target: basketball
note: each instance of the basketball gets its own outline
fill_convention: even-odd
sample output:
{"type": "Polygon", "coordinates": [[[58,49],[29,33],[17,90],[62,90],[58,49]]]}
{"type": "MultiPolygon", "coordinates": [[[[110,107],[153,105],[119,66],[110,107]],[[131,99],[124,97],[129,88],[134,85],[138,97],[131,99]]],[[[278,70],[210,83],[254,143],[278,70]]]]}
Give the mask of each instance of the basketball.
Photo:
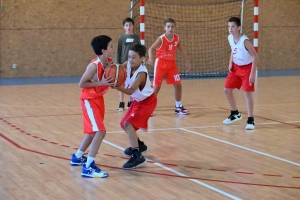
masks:
{"type": "Polygon", "coordinates": [[[127,76],[125,68],[119,64],[111,64],[105,69],[104,78],[110,77],[114,79],[110,82],[115,84],[113,85],[116,87],[117,87],[121,86],[125,81],[127,76]]]}

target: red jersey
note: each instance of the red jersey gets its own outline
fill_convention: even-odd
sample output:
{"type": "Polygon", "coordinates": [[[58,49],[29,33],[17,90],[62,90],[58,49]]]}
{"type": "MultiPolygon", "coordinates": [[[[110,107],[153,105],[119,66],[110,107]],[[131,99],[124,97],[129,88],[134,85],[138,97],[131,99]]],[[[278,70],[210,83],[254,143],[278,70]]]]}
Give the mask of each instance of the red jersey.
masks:
{"type": "Polygon", "coordinates": [[[156,49],[156,58],[162,59],[165,60],[175,60],[176,58],[176,52],[177,46],[179,42],[179,37],[178,35],[174,33],[173,36],[173,38],[170,42],[164,34],[160,36],[162,43],[160,47],[156,49]]]}
{"type": "MultiPolygon", "coordinates": [[[[108,90],[109,86],[97,86],[95,87],[87,88],[83,88],[81,93],[80,95],[80,99],[91,99],[99,97],[104,95],[108,90]]],[[[104,72],[104,68],[101,60],[97,57],[90,62],[90,64],[92,63],[96,64],[97,68],[97,75],[96,73],[97,81],[103,80],[102,79],[104,72]]],[[[112,58],[108,58],[107,61],[108,63],[112,62],[112,58]]],[[[88,81],[90,82],[94,82],[93,78],[88,81]]]]}

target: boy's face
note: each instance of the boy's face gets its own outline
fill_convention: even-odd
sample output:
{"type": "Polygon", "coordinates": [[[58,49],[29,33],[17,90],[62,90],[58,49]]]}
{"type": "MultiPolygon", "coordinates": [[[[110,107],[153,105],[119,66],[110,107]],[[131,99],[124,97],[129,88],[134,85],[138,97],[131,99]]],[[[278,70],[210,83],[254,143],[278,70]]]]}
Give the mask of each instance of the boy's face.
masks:
{"type": "Polygon", "coordinates": [[[167,22],[164,27],[165,30],[167,34],[173,34],[175,30],[175,24],[171,22],[167,22]]]}
{"type": "Polygon", "coordinates": [[[228,26],[229,32],[231,35],[237,35],[240,31],[240,27],[237,26],[235,22],[228,22],[228,26]]]}
{"type": "Polygon", "coordinates": [[[138,53],[134,51],[130,50],[129,49],[128,58],[128,62],[129,62],[131,67],[134,68],[138,68],[141,64],[143,61],[145,57],[140,57],[138,53]]]}
{"type": "Polygon", "coordinates": [[[111,40],[108,44],[107,49],[105,50],[103,50],[103,55],[105,55],[107,57],[112,57],[113,55],[113,44],[111,40]]]}
{"type": "Polygon", "coordinates": [[[133,27],[134,29],[132,22],[127,22],[124,24],[124,28],[127,34],[133,34],[133,27]]]}

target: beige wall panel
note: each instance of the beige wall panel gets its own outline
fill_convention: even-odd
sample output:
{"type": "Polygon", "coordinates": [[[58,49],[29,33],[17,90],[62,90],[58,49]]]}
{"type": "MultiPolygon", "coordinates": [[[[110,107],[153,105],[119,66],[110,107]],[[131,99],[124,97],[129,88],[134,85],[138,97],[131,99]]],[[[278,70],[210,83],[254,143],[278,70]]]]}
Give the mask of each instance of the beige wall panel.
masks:
{"type": "Polygon", "coordinates": [[[276,26],[274,27],[281,26],[287,27],[292,26],[298,26],[300,29],[300,0],[260,0],[260,9],[261,15],[260,13],[261,18],[259,19],[261,23],[260,24],[265,27],[266,26],[276,26]]]}
{"type": "Polygon", "coordinates": [[[295,28],[277,27],[265,27],[263,30],[264,38],[261,45],[264,47],[263,51],[259,51],[260,53],[260,61],[259,69],[270,69],[274,70],[285,69],[300,69],[300,56],[299,58],[300,52],[299,43],[300,39],[299,28],[295,28]]]}

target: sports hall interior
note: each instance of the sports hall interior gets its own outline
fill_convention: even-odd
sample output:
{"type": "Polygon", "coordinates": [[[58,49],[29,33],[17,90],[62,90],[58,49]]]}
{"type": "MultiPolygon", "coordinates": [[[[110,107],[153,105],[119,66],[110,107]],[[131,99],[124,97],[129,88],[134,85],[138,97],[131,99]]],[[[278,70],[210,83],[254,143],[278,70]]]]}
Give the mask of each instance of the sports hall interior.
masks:
{"type": "MultiPolygon", "coordinates": [[[[178,69],[184,73],[182,77],[183,94],[182,103],[190,112],[189,116],[174,115],[174,87],[164,82],[158,96],[158,104],[153,116],[148,120],[149,132],[138,131],[139,138],[148,145],[148,150],[144,155],[148,162],[145,166],[132,170],[123,170],[122,165],[128,158],[122,153],[129,145],[129,140],[119,124],[125,112],[117,112],[119,101],[119,93],[111,88],[105,96],[106,112],[104,121],[107,131],[96,158],[97,165],[110,174],[107,179],[87,179],[80,177],[81,167],[70,166],[70,155],[76,151],[83,137],[82,118],[79,96],[81,90],[77,84],[87,65],[95,56],[90,45],[91,38],[101,34],[110,36],[116,48],[118,38],[124,31],[122,24],[123,19],[130,16],[131,0],[83,0],[79,1],[67,0],[21,0],[1,0],[0,15],[0,200],[20,199],[162,199],[300,199],[300,19],[300,0],[259,0],[258,68],[254,96],[254,115],[256,126],[255,130],[245,130],[247,111],[245,99],[242,89],[234,92],[238,108],[244,118],[233,124],[225,125],[221,122],[230,114],[230,108],[224,93],[225,76],[191,76],[184,72],[184,65],[178,60],[178,69]]],[[[208,16],[203,18],[199,26],[184,28],[185,18],[176,13],[176,9],[190,9],[190,14],[202,16],[201,12],[191,12],[194,7],[215,4],[221,7],[235,0],[145,0],[145,44],[147,48],[160,35],[164,32],[163,25],[164,19],[170,17],[175,19],[178,33],[182,33],[183,47],[189,49],[188,43],[193,46],[193,36],[185,37],[187,32],[200,35],[211,42],[199,43],[190,55],[191,67],[190,74],[201,74],[208,63],[220,59],[204,51],[213,52],[218,49],[218,44],[224,44],[224,61],[216,63],[221,71],[227,71],[230,48],[228,42],[227,15],[223,17],[224,26],[214,27],[212,22],[207,24],[211,33],[205,34],[201,32],[201,24],[220,14],[221,10],[211,9],[208,16]],[[146,15],[155,9],[148,5],[169,6],[177,5],[174,12],[157,12],[155,18],[162,23],[154,27],[155,33],[150,31],[152,25],[146,15]],[[224,29],[224,34],[220,37],[216,34],[219,29],[224,29]]],[[[253,0],[245,0],[247,6],[251,5],[247,13],[248,36],[253,40],[253,0]]],[[[230,10],[223,8],[222,12],[230,14],[230,10]]],[[[151,74],[154,66],[147,66],[151,74]]],[[[232,12],[234,16],[241,13],[232,12]]],[[[135,23],[139,24],[138,17],[135,23]]]]}

